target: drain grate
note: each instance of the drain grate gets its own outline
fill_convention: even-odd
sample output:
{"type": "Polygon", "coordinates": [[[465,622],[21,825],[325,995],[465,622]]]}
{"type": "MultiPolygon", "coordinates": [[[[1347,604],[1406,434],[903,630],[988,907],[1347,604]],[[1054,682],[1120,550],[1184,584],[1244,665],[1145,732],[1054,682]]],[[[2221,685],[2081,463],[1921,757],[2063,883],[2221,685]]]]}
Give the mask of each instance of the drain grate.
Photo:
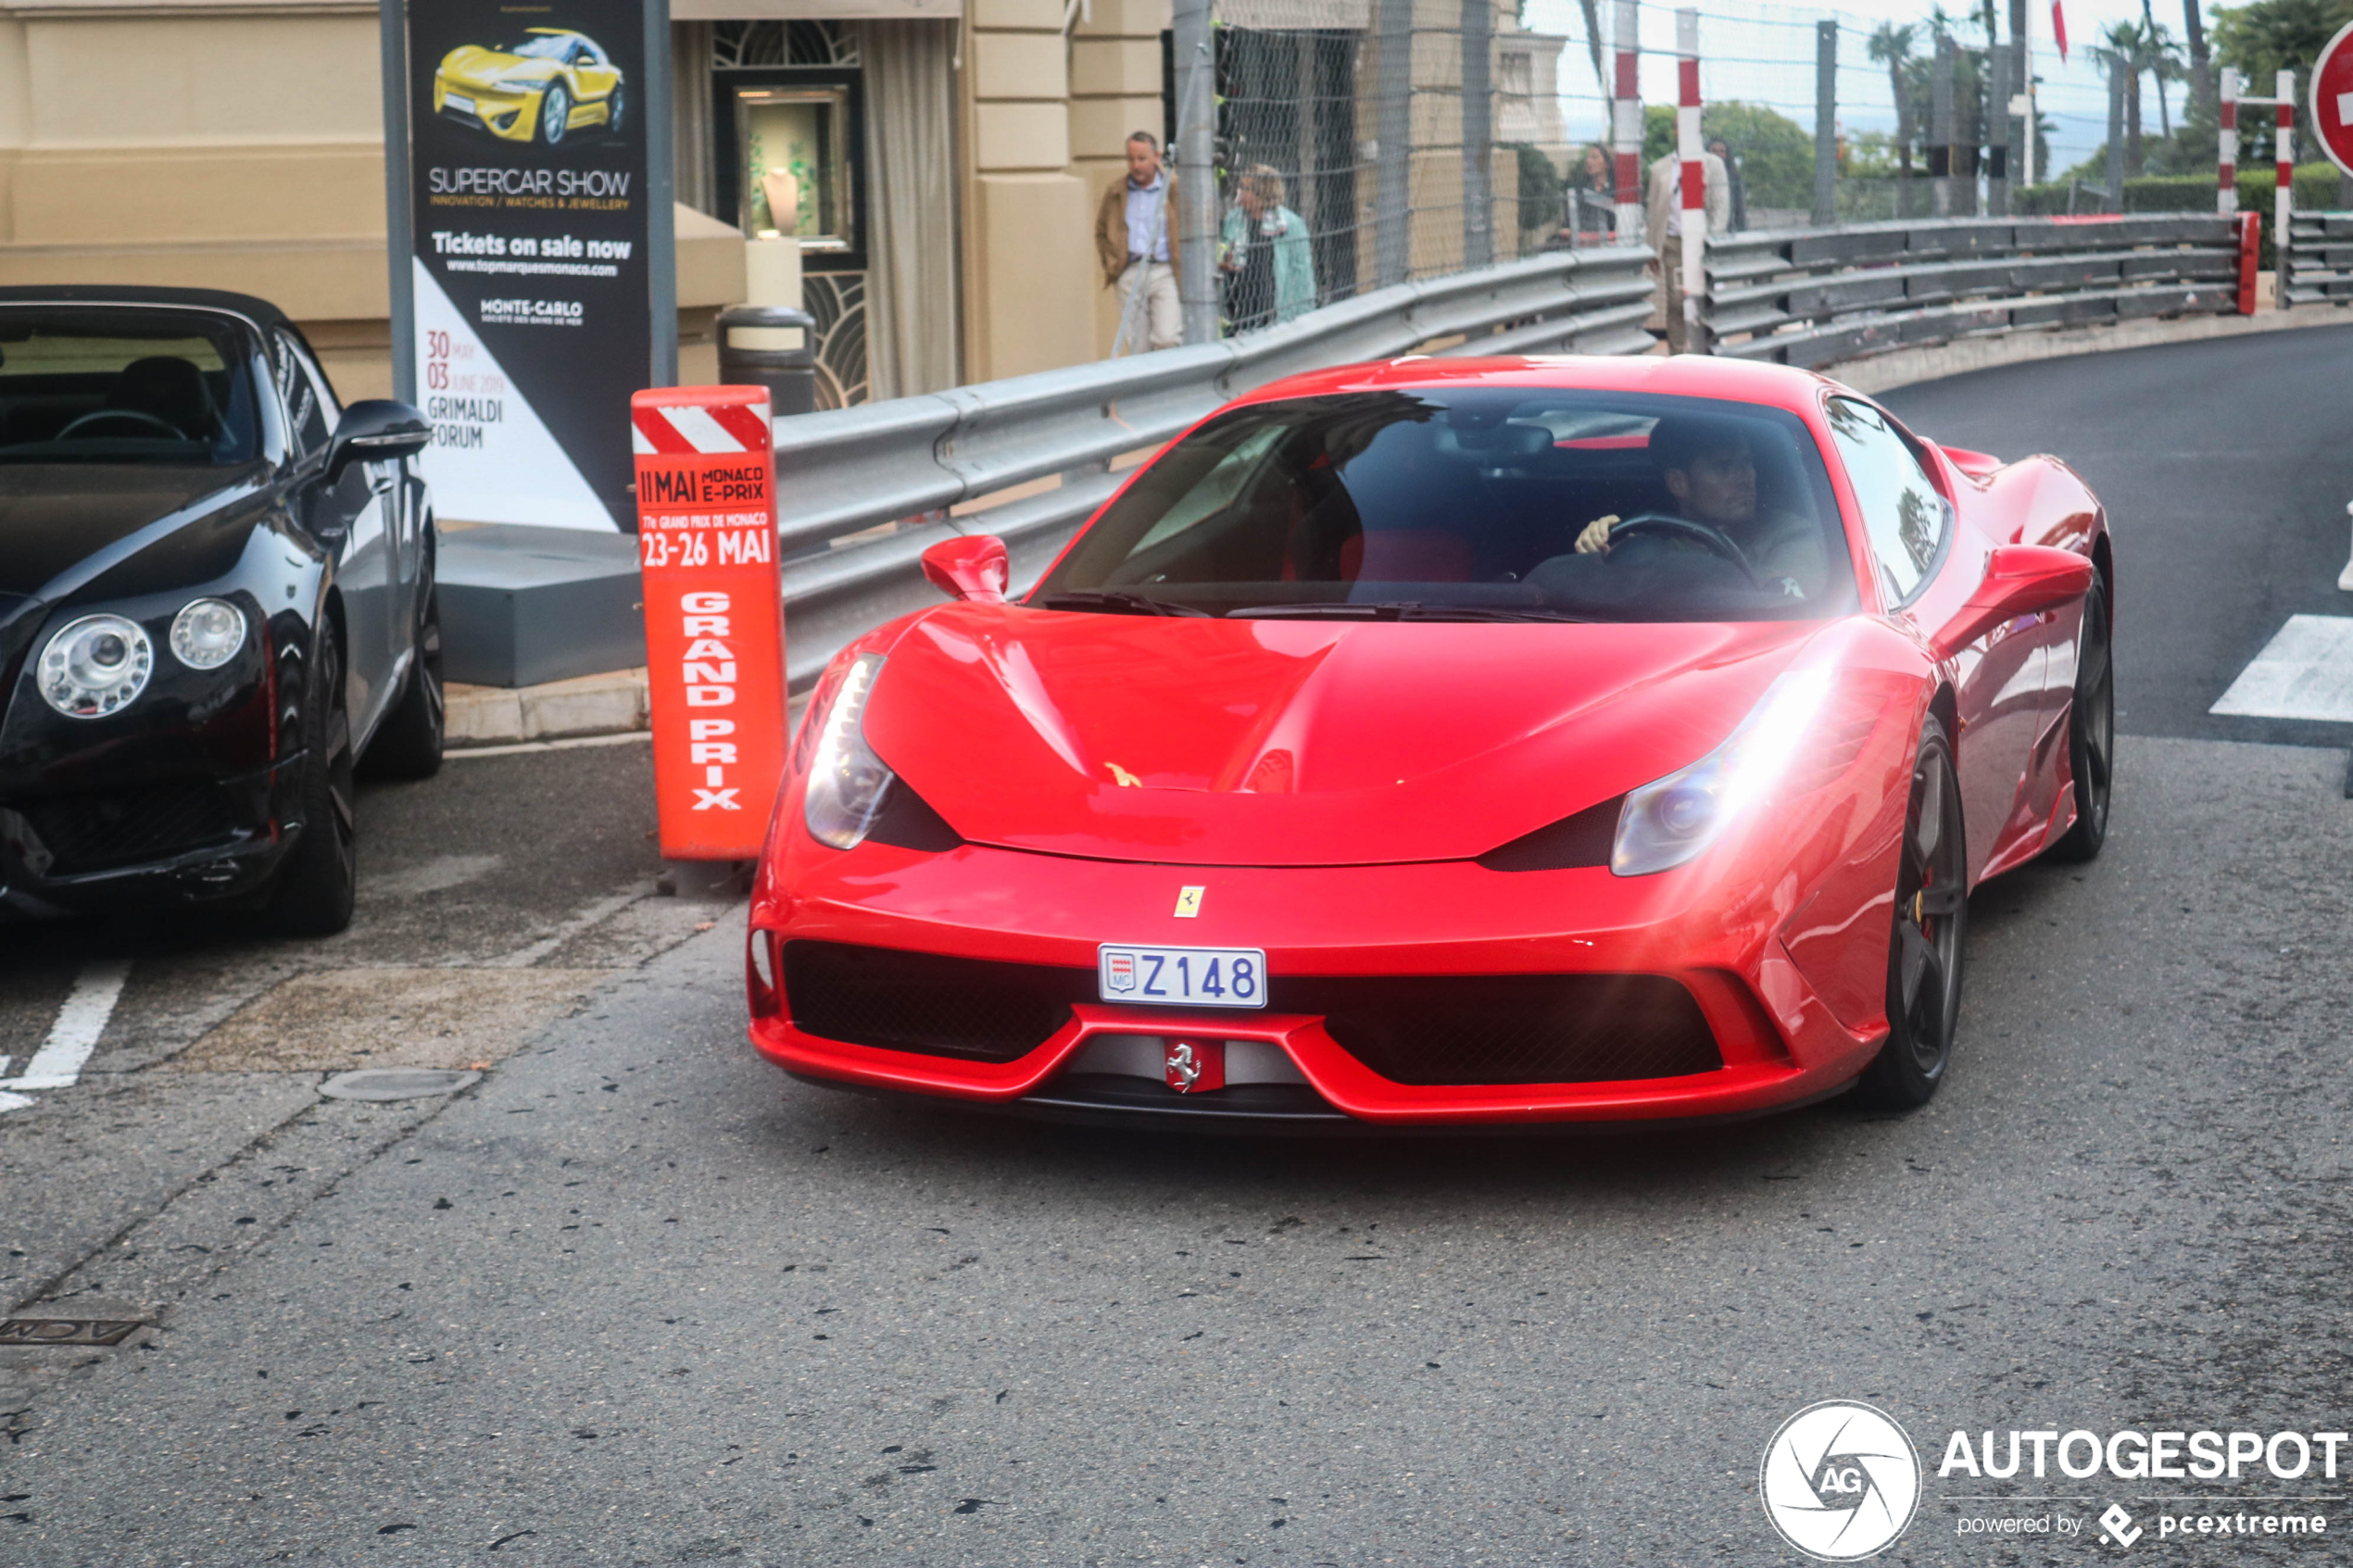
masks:
{"type": "Polygon", "coordinates": [[[455,1094],[479,1082],[483,1073],[473,1071],[406,1068],[375,1068],[356,1070],[336,1074],[321,1085],[321,1094],[341,1099],[384,1102],[455,1094]]]}
{"type": "Polygon", "coordinates": [[[43,1318],[11,1318],[0,1321],[0,1348],[26,1346],[115,1346],[134,1331],[145,1325],[141,1320],[82,1320],[43,1318]]]}

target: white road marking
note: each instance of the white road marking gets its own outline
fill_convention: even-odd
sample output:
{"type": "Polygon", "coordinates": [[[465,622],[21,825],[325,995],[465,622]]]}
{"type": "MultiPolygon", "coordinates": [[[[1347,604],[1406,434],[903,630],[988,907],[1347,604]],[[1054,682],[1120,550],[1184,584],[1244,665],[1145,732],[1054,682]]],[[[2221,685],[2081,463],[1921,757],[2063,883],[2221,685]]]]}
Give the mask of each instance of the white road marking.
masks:
{"type": "Polygon", "coordinates": [[[2298,614],[2291,617],[2258,657],[2246,666],[2209,711],[2217,715],[2353,722],[2353,618],[2298,614]]]}
{"type": "Polygon", "coordinates": [[[34,1102],[31,1097],[0,1090],[0,1112],[31,1107],[34,1102]]]}
{"type": "Polygon", "coordinates": [[[515,969],[529,968],[554,952],[560,945],[650,896],[650,890],[618,894],[586,907],[544,938],[492,960],[486,967],[515,969]]]}
{"type": "Polygon", "coordinates": [[[73,1085],[107,1027],[128,976],[131,963],[126,959],[94,962],[84,969],[60,1011],[46,1039],[27,1064],[23,1074],[0,1084],[9,1089],[44,1089],[73,1085]]]}

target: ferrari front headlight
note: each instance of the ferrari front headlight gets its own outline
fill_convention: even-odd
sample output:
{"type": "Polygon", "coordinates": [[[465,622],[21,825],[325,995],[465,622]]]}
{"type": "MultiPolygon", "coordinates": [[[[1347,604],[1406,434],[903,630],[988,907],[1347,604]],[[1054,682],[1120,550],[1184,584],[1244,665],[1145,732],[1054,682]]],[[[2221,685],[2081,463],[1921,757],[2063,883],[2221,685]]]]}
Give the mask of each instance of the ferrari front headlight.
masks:
{"type": "Polygon", "coordinates": [[[1705,850],[1780,779],[1804,740],[1829,691],[1831,675],[1826,666],[1780,675],[1733,733],[1718,747],[1686,767],[1628,793],[1621,811],[1611,859],[1611,871],[1621,877],[1652,874],[1686,863],[1705,850]]]}
{"type": "Polygon", "coordinates": [[[114,614],[87,616],[65,626],[51,638],[40,657],[36,680],[43,698],[57,712],[72,718],[94,719],[114,714],[138,696],[152,673],[153,649],[146,633],[133,621],[114,614]]]}
{"type": "Polygon", "coordinates": [[[812,835],[832,847],[848,850],[862,841],[881,809],[895,776],[866,744],[862,730],[862,709],[886,659],[878,655],[862,655],[849,664],[819,720],[804,798],[804,819],[812,835]]]}
{"type": "Polygon", "coordinates": [[[235,605],[218,598],[200,598],[186,605],[174,619],[169,638],[173,653],[184,664],[195,670],[215,670],[227,662],[243,646],[246,633],[246,618],[235,605]]]}

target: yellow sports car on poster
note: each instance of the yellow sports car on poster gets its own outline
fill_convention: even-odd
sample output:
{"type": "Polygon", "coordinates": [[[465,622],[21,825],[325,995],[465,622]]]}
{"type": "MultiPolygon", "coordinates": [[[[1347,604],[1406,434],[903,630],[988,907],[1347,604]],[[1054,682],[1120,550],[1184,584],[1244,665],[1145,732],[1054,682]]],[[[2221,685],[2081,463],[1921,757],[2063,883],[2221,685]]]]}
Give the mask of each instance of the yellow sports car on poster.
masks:
{"type": "Polygon", "coordinates": [[[482,128],[505,140],[559,144],[573,129],[600,124],[617,132],[624,123],[625,101],[623,75],[596,43],[575,31],[533,27],[515,42],[493,47],[470,44],[452,50],[441,62],[434,80],[434,112],[482,128]]]}

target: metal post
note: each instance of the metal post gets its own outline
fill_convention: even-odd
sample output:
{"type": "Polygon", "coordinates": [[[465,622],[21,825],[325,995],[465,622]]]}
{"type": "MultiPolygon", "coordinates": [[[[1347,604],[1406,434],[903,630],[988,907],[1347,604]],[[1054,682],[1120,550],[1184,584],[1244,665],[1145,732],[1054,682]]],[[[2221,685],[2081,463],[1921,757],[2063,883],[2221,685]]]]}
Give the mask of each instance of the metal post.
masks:
{"type": "Polygon", "coordinates": [[[2010,215],[2009,148],[2010,119],[2007,110],[2009,68],[2012,52],[2005,46],[1992,45],[1987,50],[1986,135],[1987,139],[1987,213],[1997,218],[2010,215]]]}
{"type": "Polygon", "coordinates": [[[2233,68],[2225,66],[2221,72],[2218,106],[2219,131],[2218,152],[2217,214],[2228,216],[2237,213],[2236,167],[2240,146],[2240,132],[2238,123],[2239,72],[2233,68]]]}
{"type": "Polygon", "coordinates": [[[1410,275],[1411,66],[1413,0],[1377,0],[1376,32],[1378,52],[1376,171],[1376,282],[1382,287],[1404,282],[1410,275]]]}
{"type": "Polygon", "coordinates": [[[2275,307],[2288,308],[2295,141],[2294,109],[2296,82],[2293,69],[2279,69],[2275,79],[2276,124],[2275,142],[2276,183],[2274,211],[2275,278],[2275,307]]]}
{"type": "Polygon", "coordinates": [[[1212,0],[1176,0],[1173,14],[1177,127],[1178,253],[1183,341],[1189,345],[1214,343],[1219,336],[1218,196],[1214,168],[1215,96],[1212,0]]]}
{"type": "Polygon", "coordinates": [[[1615,92],[1612,106],[1617,213],[1617,242],[1623,245],[1641,245],[1645,241],[1644,204],[1643,132],[1639,84],[1639,15],[1636,0],[1617,0],[1614,6],[1615,92]]]}
{"type": "Polygon", "coordinates": [[[646,132],[648,227],[648,282],[651,324],[649,384],[658,388],[678,384],[678,328],[672,104],[671,10],[669,0],[648,0],[644,11],[644,49],[648,85],[641,98],[646,132]]]}
{"type": "Polygon", "coordinates": [[[1937,37],[1932,67],[1931,142],[1928,150],[1934,217],[1943,218],[1953,216],[1952,165],[1956,134],[1955,106],[1956,45],[1948,34],[1937,37]]]}
{"type": "Polygon", "coordinates": [[[2010,0],[2010,15],[2013,94],[2005,109],[2006,118],[2013,115],[2020,119],[2020,136],[2010,144],[2017,149],[2020,183],[2032,185],[2036,176],[2036,127],[2033,105],[2033,72],[2031,42],[2031,8],[2027,0],[2010,0]]]}
{"type": "Polygon", "coordinates": [[[1818,226],[1836,223],[1837,21],[1823,20],[1817,23],[1817,65],[1814,189],[1812,220],[1818,226]]]}
{"type": "Polygon", "coordinates": [[[1462,131],[1465,269],[1491,267],[1495,257],[1492,176],[1492,94],[1491,79],[1493,0],[1462,0],[1462,131]]]}
{"type": "Polygon", "coordinates": [[[1679,103],[1677,119],[1680,188],[1680,241],[1685,352],[1705,354],[1709,351],[1705,309],[1706,293],[1705,247],[1708,232],[1698,51],[1699,11],[1686,7],[1677,11],[1679,103]]]}
{"type": "Polygon", "coordinates": [[[384,131],[390,343],[394,396],[413,405],[418,399],[414,319],[414,275],[405,0],[382,0],[380,6],[380,56],[384,131]]]}
{"type": "Polygon", "coordinates": [[[2124,120],[2128,68],[2123,56],[2115,50],[2105,51],[2108,66],[2108,126],[2107,154],[2107,190],[2111,212],[2122,212],[2125,126],[2124,120]]]}

